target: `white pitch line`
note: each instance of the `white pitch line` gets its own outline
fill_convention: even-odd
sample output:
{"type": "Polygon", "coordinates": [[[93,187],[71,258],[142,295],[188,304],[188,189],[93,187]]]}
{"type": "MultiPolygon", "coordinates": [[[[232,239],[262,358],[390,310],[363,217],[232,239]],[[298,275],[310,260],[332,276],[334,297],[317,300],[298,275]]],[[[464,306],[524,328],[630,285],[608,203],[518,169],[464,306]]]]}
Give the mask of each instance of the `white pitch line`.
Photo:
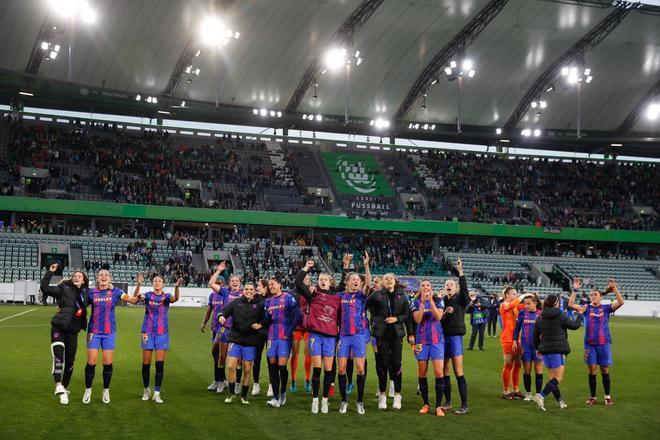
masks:
{"type": "Polygon", "coordinates": [[[35,310],[37,309],[35,308],[28,310],[11,316],[4,318],[0,319],[0,323],[1,322],[8,320],[12,318],[26,314],[35,310]]]}

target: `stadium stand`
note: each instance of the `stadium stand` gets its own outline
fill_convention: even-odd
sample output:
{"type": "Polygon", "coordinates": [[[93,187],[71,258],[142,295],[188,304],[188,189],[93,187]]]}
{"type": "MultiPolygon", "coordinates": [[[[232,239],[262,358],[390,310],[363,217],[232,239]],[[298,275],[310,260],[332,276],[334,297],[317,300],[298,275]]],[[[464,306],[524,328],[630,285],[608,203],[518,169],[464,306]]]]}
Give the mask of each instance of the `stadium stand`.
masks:
{"type": "MultiPolygon", "coordinates": [[[[332,161],[341,153],[319,153],[303,146],[285,147],[276,142],[245,141],[228,135],[212,142],[205,138],[147,131],[137,133],[119,130],[107,125],[89,126],[54,124],[13,124],[8,135],[5,121],[3,135],[10,147],[0,150],[0,154],[11,173],[2,176],[3,192],[18,195],[159,204],[316,213],[329,213],[333,207],[326,192],[319,198],[315,191],[333,188],[341,209],[349,215],[375,217],[364,205],[372,201],[348,190],[338,181],[342,171],[332,161]],[[21,167],[49,169],[45,180],[21,175],[21,167]],[[324,162],[333,183],[327,182],[321,169],[324,162]]],[[[387,217],[413,216],[433,219],[496,223],[613,229],[656,230],[660,228],[660,182],[657,163],[603,163],[499,156],[457,152],[385,153],[369,156],[350,152],[363,176],[376,179],[378,195],[388,203],[387,217]]]]}

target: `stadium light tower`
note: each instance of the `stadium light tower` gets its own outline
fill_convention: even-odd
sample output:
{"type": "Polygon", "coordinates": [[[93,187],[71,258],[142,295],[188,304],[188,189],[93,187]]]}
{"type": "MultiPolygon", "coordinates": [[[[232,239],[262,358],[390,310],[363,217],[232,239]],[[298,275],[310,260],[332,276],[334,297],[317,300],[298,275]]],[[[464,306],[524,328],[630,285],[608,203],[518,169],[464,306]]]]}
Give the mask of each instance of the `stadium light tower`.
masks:
{"type": "MultiPolygon", "coordinates": [[[[49,0],[49,6],[53,13],[68,22],[70,29],[69,36],[68,55],[67,78],[69,82],[73,81],[73,71],[72,73],[75,27],[79,19],[83,22],[90,25],[97,21],[97,13],[87,0],[49,0]]],[[[50,51],[50,58],[54,59],[59,51],[58,48],[54,54],[50,51]]]]}
{"type": "MultiPolygon", "coordinates": [[[[355,65],[358,66],[364,61],[358,50],[353,53],[352,44],[350,50],[343,46],[333,46],[326,51],[323,57],[323,63],[324,69],[321,73],[323,74],[327,71],[336,72],[340,71],[343,66],[345,70],[345,125],[348,125],[349,119],[348,113],[350,90],[350,78],[352,61],[355,61],[355,65]]],[[[317,92],[317,85],[316,82],[314,88],[315,90],[314,99],[318,99],[317,92]]]]}
{"type": "Polygon", "coordinates": [[[577,119],[576,123],[577,133],[577,138],[581,139],[581,125],[582,89],[585,84],[589,84],[593,79],[592,69],[585,67],[584,59],[582,59],[571,65],[562,67],[560,74],[562,78],[568,87],[572,87],[575,86],[577,98],[577,119]]]}
{"type": "Polygon", "coordinates": [[[476,73],[473,62],[468,58],[462,56],[457,60],[451,60],[449,64],[445,67],[444,71],[449,81],[456,81],[457,85],[458,105],[457,128],[457,133],[461,134],[462,130],[461,128],[462,108],[462,90],[464,78],[473,78],[476,73]]]}
{"type": "MultiPolygon", "coordinates": [[[[199,41],[204,45],[219,52],[223,47],[228,45],[231,40],[238,40],[240,36],[240,32],[231,30],[221,19],[214,15],[211,15],[204,18],[200,24],[198,32],[199,41]]],[[[221,81],[220,75],[218,75],[219,79],[216,92],[216,110],[219,106],[219,100],[221,81]]],[[[213,63],[214,69],[218,68],[221,63],[213,63]]],[[[194,72],[197,77],[199,74],[199,69],[195,69],[194,72]]],[[[194,67],[191,64],[190,68],[192,72],[194,67]]],[[[199,48],[196,56],[200,53],[199,48]]],[[[214,73],[220,73],[214,70],[214,73]]]]}

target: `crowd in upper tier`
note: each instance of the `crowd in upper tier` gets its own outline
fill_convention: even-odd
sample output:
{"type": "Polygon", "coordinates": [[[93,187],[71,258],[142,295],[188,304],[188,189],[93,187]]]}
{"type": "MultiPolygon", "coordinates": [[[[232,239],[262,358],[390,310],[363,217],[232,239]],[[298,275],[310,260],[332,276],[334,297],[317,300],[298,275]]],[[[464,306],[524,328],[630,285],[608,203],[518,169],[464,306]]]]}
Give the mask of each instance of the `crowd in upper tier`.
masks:
{"type": "MultiPolygon", "coordinates": [[[[278,189],[293,191],[308,199],[310,195],[303,183],[296,162],[286,155],[282,170],[271,163],[264,143],[246,141],[233,136],[193,141],[187,138],[174,138],[169,133],[123,131],[107,125],[50,125],[10,123],[8,146],[0,150],[2,194],[72,198],[88,198],[129,203],[178,205],[232,209],[279,210],[265,201],[264,191],[278,189]],[[20,177],[20,166],[49,169],[49,176],[44,179],[20,177]],[[188,188],[177,183],[177,179],[192,179],[201,181],[201,189],[188,188]]],[[[642,213],[632,207],[649,207],[660,212],[660,168],[654,163],[592,162],[521,158],[439,151],[420,155],[421,161],[438,183],[437,188],[426,187],[420,176],[418,188],[425,195],[425,202],[414,208],[414,215],[433,219],[564,227],[648,230],[660,230],[660,218],[651,210],[642,213]]],[[[417,175],[419,166],[402,152],[400,166],[417,175]]],[[[331,209],[319,202],[322,210],[331,209]]],[[[395,181],[397,173],[389,172],[395,181]]]]}

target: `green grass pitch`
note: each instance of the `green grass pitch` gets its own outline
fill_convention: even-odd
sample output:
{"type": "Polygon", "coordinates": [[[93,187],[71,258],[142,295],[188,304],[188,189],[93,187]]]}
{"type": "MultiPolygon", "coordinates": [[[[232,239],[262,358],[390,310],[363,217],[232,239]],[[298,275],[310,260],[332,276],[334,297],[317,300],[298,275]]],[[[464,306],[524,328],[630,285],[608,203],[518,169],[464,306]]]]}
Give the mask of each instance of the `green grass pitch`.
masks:
{"type": "MultiPolygon", "coordinates": [[[[645,439],[656,438],[660,422],[660,384],[657,373],[660,355],[660,320],[616,317],[611,323],[615,364],[612,369],[614,407],[606,408],[602,403],[602,386],[598,377],[599,405],[589,408],[583,403],[588,393],[587,376],[581,353],[582,329],[571,333],[572,354],[568,357],[565,378],[561,388],[569,407],[561,412],[550,397],[544,414],[531,402],[501,400],[501,352],[498,339],[486,337],[486,352],[466,352],[465,371],[469,386],[470,414],[461,418],[450,413],[444,418],[417,415],[422,400],[416,394],[416,365],[409,347],[404,352],[403,410],[378,411],[374,395],[377,385],[371,349],[368,356],[369,366],[365,399],[366,416],[358,416],[355,410],[356,391],[349,396],[349,412],[343,416],[338,413],[338,394],[330,401],[330,414],[310,414],[310,396],[302,391],[303,363],[299,366],[299,393],[288,395],[287,405],[279,410],[266,407],[266,396],[252,397],[250,406],[223,404],[220,395],[205,390],[212,378],[209,334],[198,331],[203,309],[175,308],[170,311],[171,349],[167,355],[162,393],[165,405],[142,401],[140,330],[143,308],[117,309],[118,335],[111,392],[112,401],[108,406],[101,402],[101,367],[97,367],[92,404],[81,404],[85,358],[84,333],[80,335],[76,367],[72,381],[70,406],[61,406],[53,394],[49,340],[49,320],[53,313],[53,307],[0,306],[0,439],[65,438],[153,438],[158,439],[239,438],[322,438],[345,439],[368,438],[476,438],[626,438],[645,439]],[[28,314],[6,318],[33,308],[28,314]]],[[[267,368],[262,368],[261,386],[267,385],[267,368]]],[[[459,398],[453,382],[454,402],[459,398]]],[[[431,384],[430,396],[432,403],[435,395],[431,384]]]]}

